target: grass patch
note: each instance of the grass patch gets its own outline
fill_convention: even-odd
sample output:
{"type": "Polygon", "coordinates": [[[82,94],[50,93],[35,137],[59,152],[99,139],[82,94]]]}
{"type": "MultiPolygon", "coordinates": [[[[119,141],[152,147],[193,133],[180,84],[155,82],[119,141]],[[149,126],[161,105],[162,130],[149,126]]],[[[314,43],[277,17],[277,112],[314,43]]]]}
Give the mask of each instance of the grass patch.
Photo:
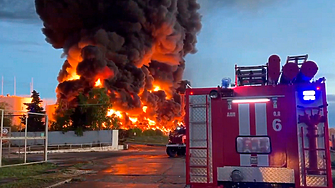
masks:
{"type": "Polygon", "coordinates": [[[50,163],[42,163],[40,164],[26,165],[22,166],[6,167],[1,168],[0,173],[0,179],[9,178],[24,178],[28,176],[34,176],[40,174],[41,174],[47,170],[51,169],[56,167],[57,166],[50,163]]]}
{"type": "Polygon", "coordinates": [[[127,138],[126,142],[129,143],[148,144],[155,144],[166,145],[168,142],[168,136],[132,136],[134,137],[127,138]]]}
{"type": "Polygon", "coordinates": [[[75,164],[65,167],[57,166],[56,164],[48,163],[43,163],[39,164],[35,164],[18,166],[6,167],[0,168],[0,188],[39,188],[46,187],[58,182],[76,176],[72,173],[86,164],[84,163],[79,163],[75,164]]]}
{"type": "MultiPolygon", "coordinates": [[[[1,168],[0,171],[0,187],[3,188],[21,188],[19,187],[31,188],[35,187],[37,188],[42,187],[46,187],[45,186],[55,182],[64,178],[52,176],[51,174],[46,174],[47,171],[53,169],[57,168],[57,166],[53,164],[49,163],[42,163],[40,164],[36,164],[19,166],[5,167],[1,168]]],[[[12,161],[9,162],[12,163],[12,161]]]]}
{"type": "Polygon", "coordinates": [[[24,163],[24,159],[2,159],[2,165],[8,165],[19,164],[24,163]]]}
{"type": "Polygon", "coordinates": [[[63,177],[56,178],[58,177],[44,177],[41,176],[37,177],[31,177],[18,180],[10,181],[9,183],[1,184],[0,185],[1,188],[39,188],[43,188],[48,186],[59,181],[61,181],[67,179],[63,177]]]}

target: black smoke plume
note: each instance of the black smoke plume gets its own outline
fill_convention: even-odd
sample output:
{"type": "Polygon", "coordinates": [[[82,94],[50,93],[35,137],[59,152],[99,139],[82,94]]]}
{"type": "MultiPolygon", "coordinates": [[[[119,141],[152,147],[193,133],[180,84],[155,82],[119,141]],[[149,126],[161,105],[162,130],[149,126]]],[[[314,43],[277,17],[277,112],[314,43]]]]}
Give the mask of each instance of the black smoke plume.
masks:
{"type": "Polygon", "coordinates": [[[187,54],[196,52],[197,35],[201,28],[201,17],[198,11],[200,7],[196,0],[70,0],[35,0],[36,10],[44,24],[43,32],[47,42],[57,49],[62,48],[67,59],[59,73],[58,78],[59,84],[56,90],[58,101],[66,101],[71,104],[80,92],[86,93],[93,88],[97,78],[103,79],[103,86],[108,89],[115,109],[127,112],[135,112],[139,113],[144,105],[148,106],[146,114],[162,123],[170,122],[181,115],[180,96],[176,91],[185,85],[182,81],[185,64],[184,58],[187,54]],[[153,91],[155,85],[159,85],[162,90],[158,91],[153,91]]]}

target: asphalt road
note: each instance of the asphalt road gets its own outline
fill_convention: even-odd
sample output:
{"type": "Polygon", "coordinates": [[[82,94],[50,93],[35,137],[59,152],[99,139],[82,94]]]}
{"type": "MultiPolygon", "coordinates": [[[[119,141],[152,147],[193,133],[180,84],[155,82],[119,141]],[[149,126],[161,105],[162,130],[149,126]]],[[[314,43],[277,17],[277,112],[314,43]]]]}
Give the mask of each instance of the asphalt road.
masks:
{"type": "Polygon", "coordinates": [[[84,175],[80,179],[84,181],[77,181],[58,186],[58,188],[96,188],[94,187],[105,188],[109,187],[118,188],[122,188],[126,187],[133,188],[183,188],[185,185],[185,158],[169,158],[165,152],[165,147],[153,146],[146,146],[134,145],[136,146],[131,146],[129,150],[118,152],[100,152],[78,153],[54,154],[49,154],[49,159],[64,165],[75,163],[79,161],[94,161],[94,165],[87,166],[87,169],[95,171],[95,173],[84,175]]]}

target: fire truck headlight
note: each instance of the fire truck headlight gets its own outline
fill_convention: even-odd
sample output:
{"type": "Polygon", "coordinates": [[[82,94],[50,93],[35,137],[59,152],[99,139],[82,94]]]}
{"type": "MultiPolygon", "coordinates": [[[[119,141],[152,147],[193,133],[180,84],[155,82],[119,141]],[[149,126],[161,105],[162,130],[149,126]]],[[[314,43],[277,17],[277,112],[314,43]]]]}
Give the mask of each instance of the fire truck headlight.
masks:
{"type": "Polygon", "coordinates": [[[210,91],[210,95],[209,93],[210,98],[215,99],[219,97],[219,94],[217,90],[214,90],[210,91]]]}
{"type": "Polygon", "coordinates": [[[233,182],[241,182],[243,179],[243,175],[241,171],[237,170],[233,170],[231,174],[231,178],[233,182]]]}

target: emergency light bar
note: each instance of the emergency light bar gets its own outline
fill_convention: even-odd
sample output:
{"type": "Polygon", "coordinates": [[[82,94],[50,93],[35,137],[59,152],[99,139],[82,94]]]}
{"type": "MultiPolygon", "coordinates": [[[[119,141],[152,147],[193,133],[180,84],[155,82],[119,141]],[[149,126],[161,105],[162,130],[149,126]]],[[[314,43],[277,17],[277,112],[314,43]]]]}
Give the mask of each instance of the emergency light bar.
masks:
{"type": "Polygon", "coordinates": [[[236,99],[231,101],[234,103],[250,103],[265,102],[269,102],[270,100],[271,99],[262,98],[260,99],[236,99]]]}
{"type": "Polygon", "coordinates": [[[316,92],[313,90],[306,90],[304,91],[303,92],[303,100],[308,101],[309,100],[313,100],[313,101],[317,98],[315,96],[316,92]]]}
{"type": "Polygon", "coordinates": [[[306,100],[315,100],[317,98],[314,96],[303,96],[303,99],[306,100]]]}
{"type": "Polygon", "coordinates": [[[303,94],[304,96],[309,95],[309,96],[312,95],[314,96],[315,95],[315,91],[313,90],[306,90],[308,91],[303,91],[303,94]]]}

